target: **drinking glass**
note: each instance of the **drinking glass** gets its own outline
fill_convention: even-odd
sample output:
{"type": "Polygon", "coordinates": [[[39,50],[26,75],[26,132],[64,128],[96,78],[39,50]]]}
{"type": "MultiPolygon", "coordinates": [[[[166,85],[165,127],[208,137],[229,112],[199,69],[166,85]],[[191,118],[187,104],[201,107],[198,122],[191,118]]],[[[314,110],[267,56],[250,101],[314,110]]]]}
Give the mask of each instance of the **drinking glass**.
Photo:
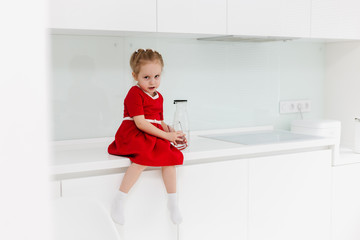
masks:
{"type": "MultiPolygon", "coordinates": [[[[183,139],[181,140],[176,140],[176,145],[173,144],[174,146],[180,150],[181,150],[185,149],[188,145],[187,144],[186,136],[185,136],[181,138],[183,139]]],[[[170,129],[169,129],[171,132],[176,131],[180,131],[184,133],[183,130],[182,126],[180,121],[175,121],[170,127],[170,129]]]]}

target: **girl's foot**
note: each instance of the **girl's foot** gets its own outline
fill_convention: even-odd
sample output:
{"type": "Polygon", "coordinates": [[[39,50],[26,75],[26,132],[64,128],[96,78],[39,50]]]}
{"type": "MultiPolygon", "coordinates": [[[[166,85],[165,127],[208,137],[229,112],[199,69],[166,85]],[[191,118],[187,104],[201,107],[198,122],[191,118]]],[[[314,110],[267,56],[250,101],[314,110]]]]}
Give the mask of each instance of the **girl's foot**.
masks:
{"type": "Polygon", "coordinates": [[[128,193],[126,193],[119,191],[116,195],[112,205],[111,212],[112,220],[118,224],[123,225],[125,224],[125,207],[124,207],[127,194],[128,193]]]}
{"type": "Polygon", "coordinates": [[[173,223],[176,224],[180,224],[182,221],[182,217],[179,208],[178,209],[177,198],[176,193],[172,193],[168,194],[168,208],[170,212],[170,216],[173,223]]]}

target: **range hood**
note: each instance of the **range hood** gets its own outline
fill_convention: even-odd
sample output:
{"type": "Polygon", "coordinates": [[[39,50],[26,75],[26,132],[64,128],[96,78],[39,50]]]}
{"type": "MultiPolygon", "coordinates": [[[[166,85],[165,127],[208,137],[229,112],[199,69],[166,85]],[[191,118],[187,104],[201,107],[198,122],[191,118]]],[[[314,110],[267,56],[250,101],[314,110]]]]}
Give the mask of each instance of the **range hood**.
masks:
{"type": "Polygon", "coordinates": [[[225,36],[205,37],[201,38],[197,38],[197,40],[210,41],[215,41],[234,42],[262,42],[281,41],[289,41],[294,40],[299,38],[281,37],[259,36],[245,36],[227,35],[223,35],[225,36]]]}

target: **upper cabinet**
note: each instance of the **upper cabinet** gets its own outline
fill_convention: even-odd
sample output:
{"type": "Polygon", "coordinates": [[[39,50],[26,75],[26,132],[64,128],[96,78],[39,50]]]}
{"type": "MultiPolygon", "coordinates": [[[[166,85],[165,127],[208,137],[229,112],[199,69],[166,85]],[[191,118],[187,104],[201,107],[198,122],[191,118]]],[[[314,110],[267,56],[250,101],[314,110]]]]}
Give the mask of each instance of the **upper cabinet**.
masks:
{"type": "Polygon", "coordinates": [[[310,37],[310,18],[311,0],[294,0],[290,1],[282,0],[228,0],[228,34],[241,35],[268,36],[300,37],[310,37]]]}
{"type": "Polygon", "coordinates": [[[194,33],[215,34],[226,34],[226,0],[157,0],[158,32],[194,33]]]}
{"type": "Polygon", "coordinates": [[[311,38],[337,39],[360,39],[360,0],[312,0],[312,7],[311,30],[311,38]]]}
{"type": "Polygon", "coordinates": [[[69,29],[103,30],[138,31],[149,31],[156,32],[156,0],[72,0],[53,0],[49,2],[50,28],[69,29]]]}
{"type": "Polygon", "coordinates": [[[244,0],[101,0],[51,0],[50,5],[50,28],[56,29],[95,30],[147,32],[178,33],[255,36],[266,37],[312,38],[333,39],[360,39],[360,0],[244,0]]]}

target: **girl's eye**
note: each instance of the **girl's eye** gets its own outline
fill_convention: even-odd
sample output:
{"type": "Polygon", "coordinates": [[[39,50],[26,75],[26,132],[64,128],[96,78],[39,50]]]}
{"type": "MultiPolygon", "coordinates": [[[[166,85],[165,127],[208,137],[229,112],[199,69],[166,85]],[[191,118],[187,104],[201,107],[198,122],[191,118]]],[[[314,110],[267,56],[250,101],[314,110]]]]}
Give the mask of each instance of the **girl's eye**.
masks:
{"type": "Polygon", "coordinates": [[[149,76],[146,76],[143,78],[148,79],[149,79],[149,76]]]}
{"type": "Polygon", "coordinates": [[[160,76],[161,75],[156,75],[155,78],[159,78],[160,76]]]}

